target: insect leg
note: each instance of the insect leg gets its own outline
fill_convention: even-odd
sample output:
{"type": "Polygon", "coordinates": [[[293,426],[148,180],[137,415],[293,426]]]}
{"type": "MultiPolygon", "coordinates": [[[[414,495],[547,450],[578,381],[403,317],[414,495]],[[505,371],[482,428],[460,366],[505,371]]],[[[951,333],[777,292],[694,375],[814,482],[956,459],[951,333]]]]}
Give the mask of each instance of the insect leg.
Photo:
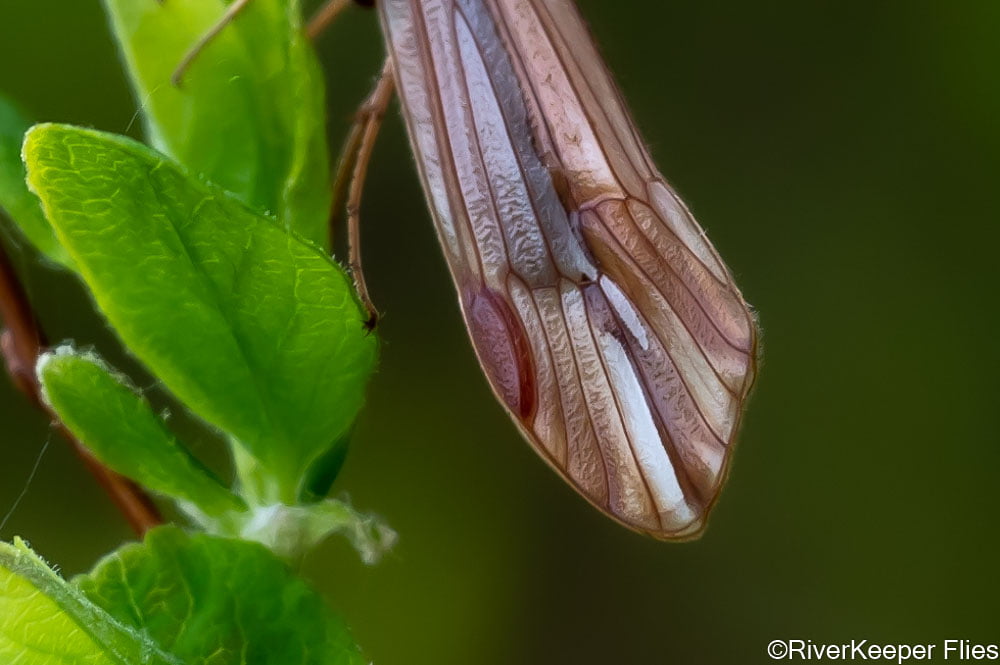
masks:
{"type": "Polygon", "coordinates": [[[349,264],[358,294],[367,310],[369,317],[365,324],[367,330],[372,330],[378,321],[378,312],[369,295],[362,268],[360,241],[360,206],[367,169],[381,123],[394,90],[391,62],[387,59],[372,92],[359,108],[338,167],[334,184],[334,199],[331,231],[342,210],[346,210],[348,231],[349,264]]]}

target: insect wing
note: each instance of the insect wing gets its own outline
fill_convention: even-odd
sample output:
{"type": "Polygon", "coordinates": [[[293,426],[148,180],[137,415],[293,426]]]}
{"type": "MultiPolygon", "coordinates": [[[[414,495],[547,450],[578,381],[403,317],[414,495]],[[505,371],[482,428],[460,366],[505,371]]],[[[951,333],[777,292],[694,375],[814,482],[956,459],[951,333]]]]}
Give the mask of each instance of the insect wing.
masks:
{"type": "Polygon", "coordinates": [[[725,266],[695,221],[655,168],[574,4],[566,0],[381,0],[379,8],[410,137],[429,204],[476,352],[494,391],[536,451],[590,502],[626,526],[667,540],[697,536],[723,482],[743,406],[754,376],[756,337],[754,319],[725,266]]]}

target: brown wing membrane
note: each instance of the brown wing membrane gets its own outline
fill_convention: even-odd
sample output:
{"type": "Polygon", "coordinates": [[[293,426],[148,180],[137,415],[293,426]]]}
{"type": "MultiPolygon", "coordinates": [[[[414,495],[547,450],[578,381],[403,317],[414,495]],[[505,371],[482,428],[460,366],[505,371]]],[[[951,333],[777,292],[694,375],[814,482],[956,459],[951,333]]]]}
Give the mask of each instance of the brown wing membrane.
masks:
{"type": "Polygon", "coordinates": [[[754,321],[731,276],[693,218],[652,165],[619,94],[574,6],[567,0],[382,0],[379,5],[412,143],[431,210],[476,352],[494,391],[535,449],[588,500],[624,525],[668,540],[697,536],[721,486],[746,395],[753,380],[756,340],[754,321]]]}

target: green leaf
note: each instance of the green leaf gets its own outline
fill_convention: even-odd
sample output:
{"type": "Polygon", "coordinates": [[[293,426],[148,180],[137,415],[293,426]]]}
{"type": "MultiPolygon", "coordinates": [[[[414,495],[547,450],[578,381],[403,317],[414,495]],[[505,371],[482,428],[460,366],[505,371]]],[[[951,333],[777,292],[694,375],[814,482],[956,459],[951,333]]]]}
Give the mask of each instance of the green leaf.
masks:
{"type": "Polygon", "coordinates": [[[149,405],[122,375],[115,373],[93,354],[79,353],[68,347],[62,347],[53,352],[44,354],[38,362],[37,371],[45,400],[71,432],[105,465],[150,489],[195,506],[201,514],[217,518],[228,512],[246,510],[244,502],[227,490],[215,476],[191,455],[187,448],[178,443],[149,405]]]}
{"type": "Polygon", "coordinates": [[[0,543],[0,662],[22,665],[273,665],[363,665],[365,661],[345,625],[309,587],[261,544],[204,535],[188,535],[175,527],[163,527],[149,532],[144,543],[128,545],[105,558],[92,572],[67,584],[20,540],[11,545],[0,543]]]}
{"type": "Polygon", "coordinates": [[[216,23],[228,4],[217,0],[104,0],[153,145],[197,173],[234,193],[254,209],[272,213],[282,222],[324,248],[327,244],[327,226],[331,202],[329,160],[325,131],[324,81],[313,49],[301,28],[300,0],[255,0],[207,46],[188,71],[180,88],[171,83],[171,75],[191,48],[216,23]]]}
{"type": "Polygon", "coordinates": [[[86,596],[125,624],[142,631],[187,662],[202,665],[362,665],[365,661],[342,621],[328,609],[322,599],[267,549],[255,543],[204,535],[190,535],[170,526],[150,531],[144,544],[127,546],[103,560],[90,574],[73,580],[86,596]]]}
{"type": "Polygon", "coordinates": [[[260,465],[271,486],[250,488],[258,502],[296,503],[313,477],[322,476],[332,448],[345,436],[363,401],[364,389],[377,355],[377,340],[362,329],[365,315],[344,272],[321,251],[284,231],[274,220],[253,213],[220,189],[198,182],[161,155],[122,137],[60,125],[39,125],[28,133],[24,149],[31,188],[38,194],[61,243],[67,248],[98,304],[128,347],[195,413],[231,434],[251,459],[244,467],[260,465]]]}
{"type": "Polygon", "coordinates": [[[0,205],[39,251],[57,264],[69,266],[71,261],[65,250],[57,241],[36,196],[29,191],[25,181],[25,169],[21,159],[21,147],[24,135],[31,123],[17,107],[0,95],[0,205]]]}
{"type": "Polygon", "coordinates": [[[0,542],[0,662],[21,665],[183,665],[181,661],[163,652],[142,633],[114,619],[106,612],[91,602],[75,587],[66,583],[18,538],[13,545],[0,542]]]}

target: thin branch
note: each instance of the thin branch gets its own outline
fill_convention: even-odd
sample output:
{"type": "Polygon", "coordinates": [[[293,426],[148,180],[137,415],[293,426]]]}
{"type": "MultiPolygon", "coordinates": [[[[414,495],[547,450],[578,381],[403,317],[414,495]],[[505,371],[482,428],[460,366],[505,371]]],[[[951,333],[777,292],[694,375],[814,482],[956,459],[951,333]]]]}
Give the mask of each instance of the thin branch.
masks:
{"type": "Polygon", "coordinates": [[[55,429],[65,438],[121,512],[136,534],[141,537],[150,529],[164,522],[161,515],[147,494],[133,482],[102,465],[59,421],[58,417],[44,403],[41,396],[41,387],[35,372],[36,362],[48,344],[4,247],[0,242],[0,318],[4,327],[0,339],[0,346],[7,370],[14,384],[36,406],[51,418],[55,429]]]}
{"type": "Polygon", "coordinates": [[[353,0],[330,0],[320,7],[307,23],[306,32],[309,39],[315,41],[334,21],[346,8],[352,4],[353,0]]]}

